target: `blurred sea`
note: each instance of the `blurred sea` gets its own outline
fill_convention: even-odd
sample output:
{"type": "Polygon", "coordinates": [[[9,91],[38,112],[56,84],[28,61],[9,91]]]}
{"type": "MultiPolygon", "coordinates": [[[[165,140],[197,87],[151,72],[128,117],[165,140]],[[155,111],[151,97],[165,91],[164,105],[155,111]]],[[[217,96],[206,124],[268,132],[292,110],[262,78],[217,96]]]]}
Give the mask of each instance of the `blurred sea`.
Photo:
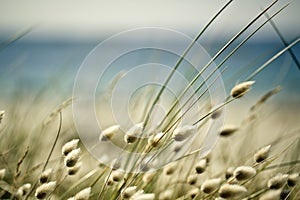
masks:
{"type": "MultiPolygon", "coordinates": [[[[29,93],[41,89],[52,89],[57,91],[57,94],[72,94],[72,89],[76,75],[83,61],[86,57],[101,41],[73,40],[62,40],[58,39],[40,40],[25,40],[21,39],[0,50],[0,80],[1,98],[13,98],[16,90],[23,90],[29,93]]],[[[226,85],[227,93],[235,83],[240,82],[263,63],[284,47],[278,38],[278,41],[260,41],[247,43],[230,58],[223,66],[229,66],[222,77],[225,83],[229,80],[231,81],[226,85]]],[[[291,95],[296,95],[300,94],[300,71],[291,58],[288,51],[269,66],[255,78],[257,82],[255,91],[261,93],[279,85],[283,87],[285,92],[291,95]]],[[[224,44],[220,42],[214,43],[207,43],[199,41],[200,43],[212,57],[224,44]]],[[[292,49],[300,61],[300,46],[299,44],[292,48],[292,49]]],[[[151,62],[151,58],[139,56],[140,63],[151,62]]],[[[161,61],[172,66],[178,57],[171,58],[163,57],[159,59],[175,59],[171,62],[161,61]]],[[[128,66],[136,57],[123,60],[123,64],[128,66]]],[[[233,47],[220,56],[216,61],[218,64],[233,47]]],[[[174,41],[169,41],[174,45],[187,45],[174,41]]],[[[127,41],[119,45],[125,45],[136,41],[127,41]]],[[[144,76],[155,76],[155,74],[148,74],[144,76]]],[[[131,64],[140,64],[134,62],[131,64]]],[[[1,41],[5,40],[2,37],[1,41]]],[[[117,46],[112,48],[118,48],[117,46]]]]}

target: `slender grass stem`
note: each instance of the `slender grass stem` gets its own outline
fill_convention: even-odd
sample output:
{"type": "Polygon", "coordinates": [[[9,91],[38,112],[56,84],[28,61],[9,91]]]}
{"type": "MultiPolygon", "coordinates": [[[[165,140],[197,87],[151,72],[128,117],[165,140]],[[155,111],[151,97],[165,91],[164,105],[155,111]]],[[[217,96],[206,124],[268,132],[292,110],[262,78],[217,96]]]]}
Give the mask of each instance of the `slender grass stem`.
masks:
{"type": "Polygon", "coordinates": [[[18,33],[17,33],[8,39],[0,43],[0,52],[5,49],[5,48],[9,46],[18,40],[22,38],[32,31],[35,27],[36,26],[33,26],[28,28],[24,30],[23,30],[18,33]]]}
{"type": "MultiPolygon", "coordinates": [[[[280,31],[277,27],[275,23],[270,17],[267,12],[266,14],[265,12],[265,14],[271,25],[279,37],[283,44],[287,47],[288,45],[288,43],[283,36],[280,31]]],[[[300,64],[295,54],[292,50],[293,49],[288,49],[288,51],[296,65],[299,70],[300,70],[300,64]]]]}
{"type": "Polygon", "coordinates": [[[177,69],[180,65],[184,58],[186,56],[193,46],[199,39],[208,28],[219,15],[224,11],[226,7],[228,7],[233,0],[229,0],[214,16],[208,23],[200,32],[197,36],[191,43],[180,57],[173,69],[164,83],[158,94],[154,100],[144,121],[144,128],[146,128],[148,122],[151,114],[153,112],[154,106],[157,103],[170,80],[177,69]]]}
{"type": "MultiPolygon", "coordinates": [[[[105,181],[103,186],[102,187],[101,191],[99,192],[98,199],[101,199],[103,193],[105,189],[111,175],[113,170],[113,168],[112,166],[107,177],[105,181]]],[[[122,151],[116,161],[117,162],[120,160],[121,156],[125,150],[127,146],[127,144],[123,147],[122,151]]]]}
{"type": "MultiPolygon", "coordinates": [[[[217,57],[234,41],[247,29],[251,26],[251,23],[250,23],[246,26],[238,33],[220,50],[203,68],[190,83],[180,95],[179,94],[178,100],[172,104],[171,108],[169,110],[165,116],[160,123],[159,126],[163,125],[162,124],[167,118],[171,113],[177,104],[177,101],[178,101],[183,97],[188,90],[194,83],[202,74],[217,57]]],[[[257,32],[270,20],[278,14],[290,4],[288,3],[284,6],[274,14],[262,24],[254,31],[250,34],[224,58],[208,76],[205,81],[204,81],[200,84],[196,90],[197,91],[201,88],[210,77],[225,63],[239,48],[244,44],[257,32]]],[[[252,22],[254,23],[258,18],[255,18],[252,22]]],[[[258,16],[260,17],[262,13],[258,16]]],[[[262,11],[265,12],[267,11],[262,11]]]]}
{"type": "Polygon", "coordinates": [[[275,165],[271,165],[271,166],[265,168],[264,170],[270,170],[276,168],[287,167],[288,166],[300,164],[300,160],[296,160],[294,161],[288,162],[275,165]]]}
{"type": "MultiPolygon", "coordinates": [[[[62,126],[62,113],[60,110],[59,115],[59,125],[57,133],[53,144],[47,158],[45,163],[42,169],[42,172],[45,171],[46,168],[51,157],[58,140],[61,130],[62,126]]],[[[24,199],[26,200],[28,198],[35,188],[38,182],[38,180],[37,180],[32,188],[28,194],[24,199]]]]}
{"type": "Polygon", "coordinates": [[[252,80],[253,78],[263,70],[271,63],[287,51],[294,46],[300,42],[300,37],[299,37],[295,40],[289,45],[277,53],[262,65],[249,76],[246,79],[246,81],[252,80]]]}
{"type": "MultiPolygon", "coordinates": [[[[88,173],[77,181],[76,183],[69,187],[67,191],[63,193],[61,197],[58,199],[62,200],[66,199],[67,195],[73,190],[88,179],[94,175],[98,170],[99,169],[94,169],[88,173]]],[[[107,171],[103,170],[102,173],[104,173],[107,171]]],[[[94,180],[93,184],[95,182],[94,180]]],[[[91,187],[93,187],[92,185],[91,187]]]]}

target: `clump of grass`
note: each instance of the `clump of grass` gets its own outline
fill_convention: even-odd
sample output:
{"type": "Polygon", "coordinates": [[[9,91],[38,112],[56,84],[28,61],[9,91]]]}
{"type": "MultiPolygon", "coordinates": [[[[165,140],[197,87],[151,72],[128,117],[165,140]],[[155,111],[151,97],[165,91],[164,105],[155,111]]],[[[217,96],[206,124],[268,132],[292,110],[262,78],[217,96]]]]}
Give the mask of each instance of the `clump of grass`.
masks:
{"type": "MultiPolygon", "coordinates": [[[[154,105],[158,102],[173,75],[193,46],[214,21],[233,1],[228,1],[197,36],[180,57],[166,81],[153,100],[147,103],[143,118],[136,124],[123,130],[119,125],[107,126],[100,134],[97,142],[114,142],[122,147],[122,152],[107,165],[98,162],[91,158],[86,150],[81,144],[80,139],[71,139],[77,137],[72,126],[63,128],[62,114],[72,102],[72,97],[60,105],[45,119],[33,140],[29,140],[29,145],[18,147],[22,142],[22,138],[15,142],[12,149],[5,146],[1,149],[0,182],[0,197],[14,199],[65,199],[76,200],[99,199],[119,199],[142,200],[167,199],[247,199],[278,199],[284,195],[288,198],[296,198],[299,194],[299,157],[294,160],[286,160],[292,148],[296,146],[294,141],[299,140],[298,131],[290,133],[287,138],[277,138],[272,141],[263,141],[263,148],[254,147],[247,136],[252,133],[252,139],[258,138],[255,128],[264,122],[264,118],[259,120],[253,115],[259,115],[262,111],[257,108],[262,108],[269,98],[279,92],[280,88],[275,88],[260,98],[253,106],[249,105],[249,115],[245,117],[244,123],[238,126],[228,126],[219,127],[218,142],[209,154],[203,154],[203,134],[208,123],[212,123],[221,116],[222,109],[236,101],[243,101],[254,82],[253,78],[281,55],[299,42],[300,37],[256,68],[246,79],[232,88],[230,93],[223,103],[215,107],[211,106],[204,113],[200,113],[188,123],[181,121],[188,111],[195,108],[195,104],[209,101],[205,95],[209,91],[205,88],[195,102],[190,102],[191,98],[187,94],[188,89],[192,87],[207,68],[213,62],[231,45],[269,10],[277,1],[272,3],[245,26],[208,62],[181,93],[178,98],[186,100],[180,109],[187,108],[181,113],[178,109],[178,100],[173,101],[169,110],[158,125],[150,128],[150,123],[154,105]],[[53,142],[50,146],[48,137],[53,129],[53,123],[59,119],[59,126],[53,142]],[[46,142],[48,151],[40,157],[36,156],[46,142]],[[293,141],[282,149],[280,145],[286,141],[293,141]],[[129,152],[130,157],[123,157],[123,152],[129,152]],[[161,163],[168,164],[154,168],[161,163]],[[247,146],[251,151],[244,152],[247,146]],[[138,157],[130,156],[139,153],[138,157]],[[43,137],[37,136],[43,133],[43,137]]],[[[262,27],[285,8],[288,4],[280,9],[252,32],[229,53],[225,57],[217,67],[218,69],[246,42],[262,27]]],[[[10,123],[14,125],[17,121],[2,120],[4,116],[4,111],[0,111],[0,123],[10,123]]],[[[197,87],[197,93],[213,75],[214,71],[197,87]]],[[[4,133],[15,129],[1,129],[1,135],[5,136],[4,140],[13,140],[4,133]]],[[[104,156],[110,156],[109,148],[104,156]]],[[[137,104],[137,108],[146,106],[137,104]]]]}

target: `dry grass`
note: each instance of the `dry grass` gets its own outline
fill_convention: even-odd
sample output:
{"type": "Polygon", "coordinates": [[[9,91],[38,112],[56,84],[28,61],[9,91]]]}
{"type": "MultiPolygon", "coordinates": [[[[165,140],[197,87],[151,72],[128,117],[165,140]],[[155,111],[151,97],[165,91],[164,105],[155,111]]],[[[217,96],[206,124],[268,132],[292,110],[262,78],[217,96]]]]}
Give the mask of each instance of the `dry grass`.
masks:
{"type": "MultiPolygon", "coordinates": [[[[181,124],[182,113],[178,112],[178,103],[176,99],[170,106],[170,111],[163,117],[163,122],[156,127],[150,127],[153,108],[164,91],[164,86],[156,93],[150,93],[156,97],[146,102],[136,102],[135,110],[141,111],[143,118],[141,122],[125,129],[107,119],[105,130],[99,130],[99,144],[111,142],[123,149],[122,153],[106,165],[93,158],[78,137],[70,107],[72,103],[76,103],[76,99],[68,99],[55,107],[44,91],[46,98],[37,98],[28,102],[24,100],[20,106],[12,106],[0,112],[0,199],[73,199],[77,200],[92,199],[120,199],[143,200],[159,199],[163,200],[208,199],[299,199],[300,193],[299,175],[300,169],[300,159],[299,155],[300,143],[297,115],[286,108],[277,113],[278,106],[271,100],[280,94],[279,88],[272,89],[260,98],[252,96],[256,103],[247,103],[247,96],[256,89],[253,78],[275,60],[299,42],[299,38],[268,59],[264,64],[255,68],[251,74],[247,74],[245,80],[232,88],[231,93],[222,104],[212,108],[206,90],[196,102],[204,105],[202,112],[188,124],[181,124]],[[223,114],[224,106],[229,110],[230,125],[226,120],[224,126],[220,125],[216,145],[208,152],[204,152],[202,147],[208,125],[219,119],[223,114]],[[123,156],[123,152],[130,152],[128,157],[123,156]],[[138,153],[137,158],[131,155],[138,153]],[[164,162],[169,164],[160,166],[164,162]]],[[[266,13],[267,7],[237,34],[212,58],[211,63],[258,19],[266,13]]],[[[224,62],[261,28],[258,28],[242,41],[217,67],[219,70],[224,62]]],[[[184,53],[165,82],[165,87],[187,53],[184,53]]],[[[187,88],[193,85],[210,64],[209,62],[195,77],[187,88]]],[[[214,20],[212,20],[196,37],[191,46],[196,42],[214,20]]],[[[192,109],[194,105],[187,96],[188,110],[192,109]]],[[[110,91],[117,82],[115,78],[107,90],[110,91]]],[[[111,157],[110,148],[102,156],[111,157]]],[[[104,95],[99,102],[105,102],[108,97],[104,95]]],[[[277,13],[265,21],[261,27],[274,17],[277,13]]],[[[178,98],[185,97],[187,89],[178,98]]],[[[215,17],[222,13],[225,5],[215,17]]],[[[205,80],[198,88],[204,87],[205,80]]],[[[231,84],[237,80],[232,80],[227,84],[231,84]]]]}

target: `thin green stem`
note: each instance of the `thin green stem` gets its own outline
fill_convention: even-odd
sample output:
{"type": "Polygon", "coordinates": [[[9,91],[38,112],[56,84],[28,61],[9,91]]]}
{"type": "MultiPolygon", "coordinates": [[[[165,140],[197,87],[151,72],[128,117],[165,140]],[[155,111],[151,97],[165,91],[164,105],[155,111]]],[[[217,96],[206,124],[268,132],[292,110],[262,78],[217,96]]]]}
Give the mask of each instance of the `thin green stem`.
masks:
{"type": "MultiPolygon", "coordinates": [[[[288,46],[288,42],[286,41],[281,33],[277,27],[274,21],[271,19],[270,18],[268,14],[269,13],[265,13],[266,17],[268,18],[271,25],[279,37],[282,42],[286,47],[288,46]]],[[[300,70],[300,64],[296,56],[292,50],[293,49],[288,49],[288,51],[292,58],[299,70],[300,70]]]]}
{"type": "Polygon", "coordinates": [[[263,70],[271,63],[287,51],[294,46],[300,42],[300,38],[299,36],[296,40],[286,47],[277,53],[271,58],[262,65],[249,76],[246,79],[246,81],[252,80],[253,78],[263,70]]]}
{"type": "MultiPolygon", "coordinates": [[[[50,151],[45,163],[42,169],[42,172],[45,171],[46,168],[51,157],[58,140],[61,130],[62,126],[62,113],[60,110],[59,115],[60,117],[58,130],[53,144],[50,151]]],[[[38,180],[37,180],[34,185],[30,191],[26,196],[24,199],[26,200],[28,198],[35,188],[38,182],[38,180]]]]}
{"type": "MultiPolygon", "coordinates": [[[[247,29],[263,14],[261,12],[260,15],[259,15],[254,19],[230,40],[216,55],[212,58],[196,76],[185,89],[178,97],[178,101],[183,97],[188,90],[200,76],[209,66],[230,44],[234,41],[247,29]]],[[[271,19],[274,17],[289,5],[289,3],[286,4],[286,5],[274,14],[273,14],[271,18],[266,21],[261,25],[247,37],[237,46],[224,58],[221,62],[208,76],[205,81],[202,82],[197,89],[197,91],[201,88],[210,77],[225,63],[239,48],[244,44],[258,31],[271,19]]],[[[171,113],[177,104],[177,101],[173,103],[173,104],[163,119],[160,123],[159,126],[164,122],[171,113]]],[[[266,12],[266,9],[265,11],[262,12],[266,12]]]]}
{"type": "Polygon", "coordinates": [[[155,105],[157,103],[166,87],[166,86],[169,82],[175,72],[180,65],[184,58],[188,53],[193,46],[199,39],[207,29],[213,22],[225,9],[233,0],[231,0],[227,2],[208,23],[200,32],[197,36],[190,44],[184,52],[180,57],[175,66],[167,78],[163,85],[158,94],[154,100],[144,121],[144,128],[146,128],[147,124],[152,113],[155,105]]]}

